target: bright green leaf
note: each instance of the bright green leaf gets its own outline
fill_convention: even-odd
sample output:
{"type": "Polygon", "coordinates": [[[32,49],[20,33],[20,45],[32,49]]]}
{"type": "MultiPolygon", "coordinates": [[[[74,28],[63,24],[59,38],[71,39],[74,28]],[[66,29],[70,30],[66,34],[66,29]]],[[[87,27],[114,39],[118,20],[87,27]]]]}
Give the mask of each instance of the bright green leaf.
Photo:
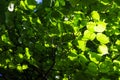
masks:
{"type": "Polygon", "coordinates": [[[116,40],[115,44],[120,45],[120,40],[117,39],[117,42],[116,40]]]}
{"type": "Polygon", "coordinates": [[[90,32],[89,30],[85,30],[84,33],[83,40],[94,40],[96,35],[94,32],[90,32]]]}
{"type": "Polygon", "coordinates": [[[1,36],[2,41],[6,43],[11,44],[10,39],[9,41],[9,37],[4,34],[1,36]]]}
{"type": "Polygon", "coordinates": [[[24,4],[25,2],[25,6],[27,6],[30,10],[34,10],[36,7],[35,2],[36,4],[35,0],[25,0],[24,4]]]}
{"type": "Polygon", "coordinates": [[[89,54],[89,56],[90,60],[97,64],[101,61],[101,56],[99,54],[92,52],[87,53],[89,54]]]}
{"type": "Polygon", "coordinates": [[[106,27],[106,23],[104,22],[100,22],[102,21],[98,22],[97,21],[97,26],[94,27],[94,31],[97,32],[101,32],[105,31],[106,27]]]}
{"type": "Polygon", "coordinates": [[[72,61],[76,59],[78,57],[72,56],[68,56],[68,58],[72,61]]]}
{"type": "Polygon", "coordinates": [[[59,1],[57,0],[55,2],[55,7],[59,7],[59,1]]]}
{"type": "Polygon", "coordinates": [[[22,71],[23,70],[20,64],[17,65],[17,70],[22,71]]]}
{"type": "Polygon", "coordinates": [[[28,59],[30,59],[31,55],[29,51],[29,48],[26,47],[25,49],[25,53],[28,59]]]}
{"type": "Polygon", "coordinates": [[[19,53],[18,56],[22,59],[23,58],[23,54],[19,53]]]}
{"type": "Polygon", "coordinates": [[[83,51],[85,51],[86,47],[86,41],[84,40],[78,40],[78,46],[77,47],[83,51]]]}
{"type": "Polygon", "coordinates": [[[98,50],[98,52],[102,54],[103,55],[108,54],[108,47],[105,45],[99,45],[98,50]]]}
{"type": "Polygon", "coordinates": [[[28,65],[24,65],[26,64],[22,65],[22,68],[23,70],[28,68],[28,65]]]}
{"type": "Polygon", "coordinates": [[[92,32],[94,32],[94,28],[96,25],[96,23],[94,22],[88,22],[87,25],[87,29],[92,32]]]}
{"type": "Polygon", "coordinates": [[[91,15],[93,20],[100,20],[100,16],[98,12],[96,11],[92,11],[91,15]]]}
{"type": "Polygon", "coordinates": [[[109,36],[108,38],[105,34],[99,33],[98,32],[96,37],[98,41],[102,44],[106,44],[109,43],[109,36]]]}

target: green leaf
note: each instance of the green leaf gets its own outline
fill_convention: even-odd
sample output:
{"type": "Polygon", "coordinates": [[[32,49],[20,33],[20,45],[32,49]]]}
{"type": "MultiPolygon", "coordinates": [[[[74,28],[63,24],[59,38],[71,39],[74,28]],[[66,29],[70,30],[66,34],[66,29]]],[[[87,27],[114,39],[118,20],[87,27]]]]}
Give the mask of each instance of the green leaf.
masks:
{"type": "Polygon", "coordinates": [[[91,61],[97,64],[101,61],[101,56],[99,54],[92,52],[87,53],[89,54],[89,57],[91,61]]]}
{"type": "Polygon", "coordinates": [[[34,10],[36,7],[36,5],[34,4],[36,4],[35,0],[25,0],[25,4],[30,10],[34,10]]]}
{"type": "Polygon", "coordinates": [[[8,36],[4,34],[1,36],[2,41],[6,43],[11,44],[11,43],[8,36]]]}
{"type": "Polygon", "coordinates": [[[102,73],[107,73],[111,70],[112,64],[112,62],[108,61],[104,61],[106,62],[100,62],[99,67],[99,71],[102,73]]]}
{"type": "Polygon", "coordinates": [[[55,7],[59,7],[59,1],[57,0],[55,2],[55,7]]]}
{"type": "Polygon", "coordinates": [[[87,29],[92,32],[94,32],[94,28],[96,25],[96,23],[94,22],[88,22],[87,25],[87,29]]]}
{"type": "Polygon", "coordinates": [[[114,43],[117,45],[120,45],[120,40],[116,39],[118,40],[114,43]]]}
{"type": "Polygon", "coordinates": [[[86,49],[86,41],[84,40],[78,40],[78,44],[77,47],[83,51],[87,50],[86,49]]]}
{"type": "Polygon", "coordinates": [[[89,61],[84,54],[79,54],[79,59],[82,64],[85,63],[87,63],[89,61]]]}
{"type": "Polygon", "coordinates": [[[63,6],[65,6],[65,1],[63,0],[59,0],[60,4],[63,6]]]}
{"type": "Polygon", "coordinates": [[[95,20],[99,21],[100,20],[100,16],[98,12],[96,11],[92,11],[91,14],[93,20],[95,20]]]}
{"type": "Polygon", "coordinates": [[[75,49],[71,49],[70,51],[70,55],[69,53],[68,58],[72,61],[76,59],[77,57],[77,51],[75,49]]]}
{"type": "Polygon", "coordinates": [[[25,53],[27,57],[27,59],[30,59],[31,55],[29,51],[29,48],[26,47],[25,49],[25,53]]]}
{"type": "Polygon", "coordinates": [[[98,50],[98,52],[102,54],[103,55],[108,54],[108,47],[105,45],[99,45],[98,50]]]}
{"type": "Polygon", "coordinates": [[[97,73],[98,72],[98,68],[96,64],[94,62],[90,62],[88,65],[88,71],[90,71],[92,73],[97,73]]]}
{"type": "Polygon", "coordinates": [[[22,66],[21,66],[23,70],[28,68],[28,65],[23,64],[22,66]]]}
{"type": "Polygon", "coordinates": [[[20,7],[26,10],[28,9],[25,4],[24,1],[20,1],[20,7]]]}
{"type": "Polygon", "coordinates": [[[96,37],[98,41],[102,44],[106,44],[109,43],[109,36],[108,38],[105,34],[99,33],[98,32],[96,37]]]}
{"type": "Polygon", "coordinates": [[[96,36],[96,34],[95,33],[88,30],[85,30],[84,33],[83,40],[94,40],[96,36]]]}
{"type": "Polygon", "coordinates": [[[97,21],[97,26],[94,27],[94,31],[97,32],[104,32],[106,28],[106,23],[104,22],[99,21],[98,23],[97,21]]]}
{"type": "Polygon", "coordinates": [[[22,71],[23,70],[20,64],[17,65],[17,70],[22,71]]]}
{"type": "Polygon", "coordinates": [[[103,77],[99,80],[112,80],[110,79],[103,77]]]}

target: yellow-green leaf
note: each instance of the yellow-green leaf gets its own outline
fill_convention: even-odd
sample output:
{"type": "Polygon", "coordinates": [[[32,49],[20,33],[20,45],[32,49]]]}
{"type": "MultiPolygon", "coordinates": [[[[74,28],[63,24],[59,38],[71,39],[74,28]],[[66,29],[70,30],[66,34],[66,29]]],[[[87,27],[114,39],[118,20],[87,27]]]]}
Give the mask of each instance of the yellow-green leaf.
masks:
{"type": "Polygon", "coordinates": [[[96,25],[96,23],[94,22],[88,22],[87,25],[87,29],[92,32],[94,32],[94,28],[96,25]]]}
{"type": "Polygon", "coordinates": [[[84,40],[78,40],[78,46],[77,47],[83,51],[85,51],[86,47],[86,41],[84,40]]]}
{"type": "Polygon", "coordinates": [[[108,54],[108,47],[105,45],[99,45],[98,50],[98,52],[102,54],[103,55],[108,54]]]}
{"type": "Polygon", "coordinates": [[[30,59],[31,55],[29,51],[29,48],[26,47],[25,49],[25,53],[28,59],[30,59]]]}
{"type": "Polygon", "coordinates": [[[84,33],[83,40],[94,40],[96,35],[95,33],[88,30],[85,30],[84,33]]]}
{"type": "Polygon", "coordinates": [[[97,22],[97,26],[94,27],[94,31],[97,32],[101,32],[105,31],[106,27],[106,23],[101,21],[99,22],[97,22]]]}
{"type": "Polygon", "coordinates": [[[109,36],[108,38],[105,34],[99,33],[98,32],[96,37],[98,41],[102,44],[106,44],[109,43],[109,36]]]}
{"type": "Polygon", "coordinates": [[[92,11],[91,15],[93,20],[100,20],[100,16],[98,12],[96,11],[92,11]]]}

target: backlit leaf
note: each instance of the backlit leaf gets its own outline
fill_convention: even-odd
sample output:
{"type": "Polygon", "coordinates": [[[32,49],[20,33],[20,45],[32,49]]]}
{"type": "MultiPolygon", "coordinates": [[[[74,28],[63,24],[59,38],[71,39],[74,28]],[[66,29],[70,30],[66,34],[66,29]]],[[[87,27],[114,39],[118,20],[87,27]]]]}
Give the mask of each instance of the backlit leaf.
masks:
{"type": "Polygon", "coordinates": [[[30,59],[31,55],[29,51],[29,48],[26,47],[25,49],[25,53],[28,59],[30,59]]]}
{"type": "Polygon", "coordinates": [[[100,20],[100,16],[98,12],[96,11],[92,11],[91,15],[93,20],[100,20]]]}
{"type": "Polygon", "coordinates": [[[102,54],[103,55],[108,54],[108,47],[105,45],[99,45],[98,50],[98,52],[102,54]]]}
{"type": "Polygon", "coordinates": [[[83,41],[84,39],[87,40],[94,40],[96,35],[95,33],[88,30],[85,30],[84,32],[83,41]]]}
{"type": "Polygon", "coordinates": [[[92,32],[94,32],[94,28],[96,25],[96,23],[94,22],[88,22],[87,25],[87,29],[92,32]]]}
{"type": "Polygon", "coordinates": [[[85,51],[86,47],[86,41],[82,40],[78,40],[78,46],[77,47],[83,51],[85,51]]]}
{"type": "Polygon", "coordinates": [[[102,44],[106,44],[109,43],[109,36],[108,38],[105,34],[99,33],[98,32],[96,37],[98,41],[102,44]]]}
{"type": "Polygon", "coordinates": [[[100,22],[102,21],[98,22],[97,21],[97,26],[94,27],[94,31],[97,32],[101,32],[105,31],[106,27],[106,23],[104,22],[100,22]]]}

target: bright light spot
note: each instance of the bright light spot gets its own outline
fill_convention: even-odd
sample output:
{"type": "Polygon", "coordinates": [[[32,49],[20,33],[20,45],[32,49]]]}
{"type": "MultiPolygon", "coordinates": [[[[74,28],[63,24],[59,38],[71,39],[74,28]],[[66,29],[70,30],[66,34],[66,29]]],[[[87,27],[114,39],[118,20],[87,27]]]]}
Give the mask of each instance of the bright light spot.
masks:
{"type": "Polygon", "coordinates": [[[38,3],[36,4],[42,3],[42,0],[34,0],[38,3]]]}
{"type": "Polygon", "coordinates": [[[60,76],[55,76],[56,79],[60,79],[60,76]]]}
{"type": "Polygon", "coordinates": [[[14,4],[12,3],[10,3],[8,7],[8,10],[11,12],[15,11],[14,10],[14,4]]]}
{"type": "Polygon", "coordinates": [[[66,17],[63,19],[66,21],[68,21],[68,18],[66,17]]]}
{"type": "Polygon", "coordinates": [[[21,58],[23,58],[23,54],[19,53],[18,56],[21,58]]]}
{"type": "Polygon", "coordinates": [[[26,29],[24,26],[23,29],[26,29]]]}
{"type": "Polygon", "coordinates": [[[28,65],[22,65],[22,69],[27,69],[28,67],[28,65]]]}

